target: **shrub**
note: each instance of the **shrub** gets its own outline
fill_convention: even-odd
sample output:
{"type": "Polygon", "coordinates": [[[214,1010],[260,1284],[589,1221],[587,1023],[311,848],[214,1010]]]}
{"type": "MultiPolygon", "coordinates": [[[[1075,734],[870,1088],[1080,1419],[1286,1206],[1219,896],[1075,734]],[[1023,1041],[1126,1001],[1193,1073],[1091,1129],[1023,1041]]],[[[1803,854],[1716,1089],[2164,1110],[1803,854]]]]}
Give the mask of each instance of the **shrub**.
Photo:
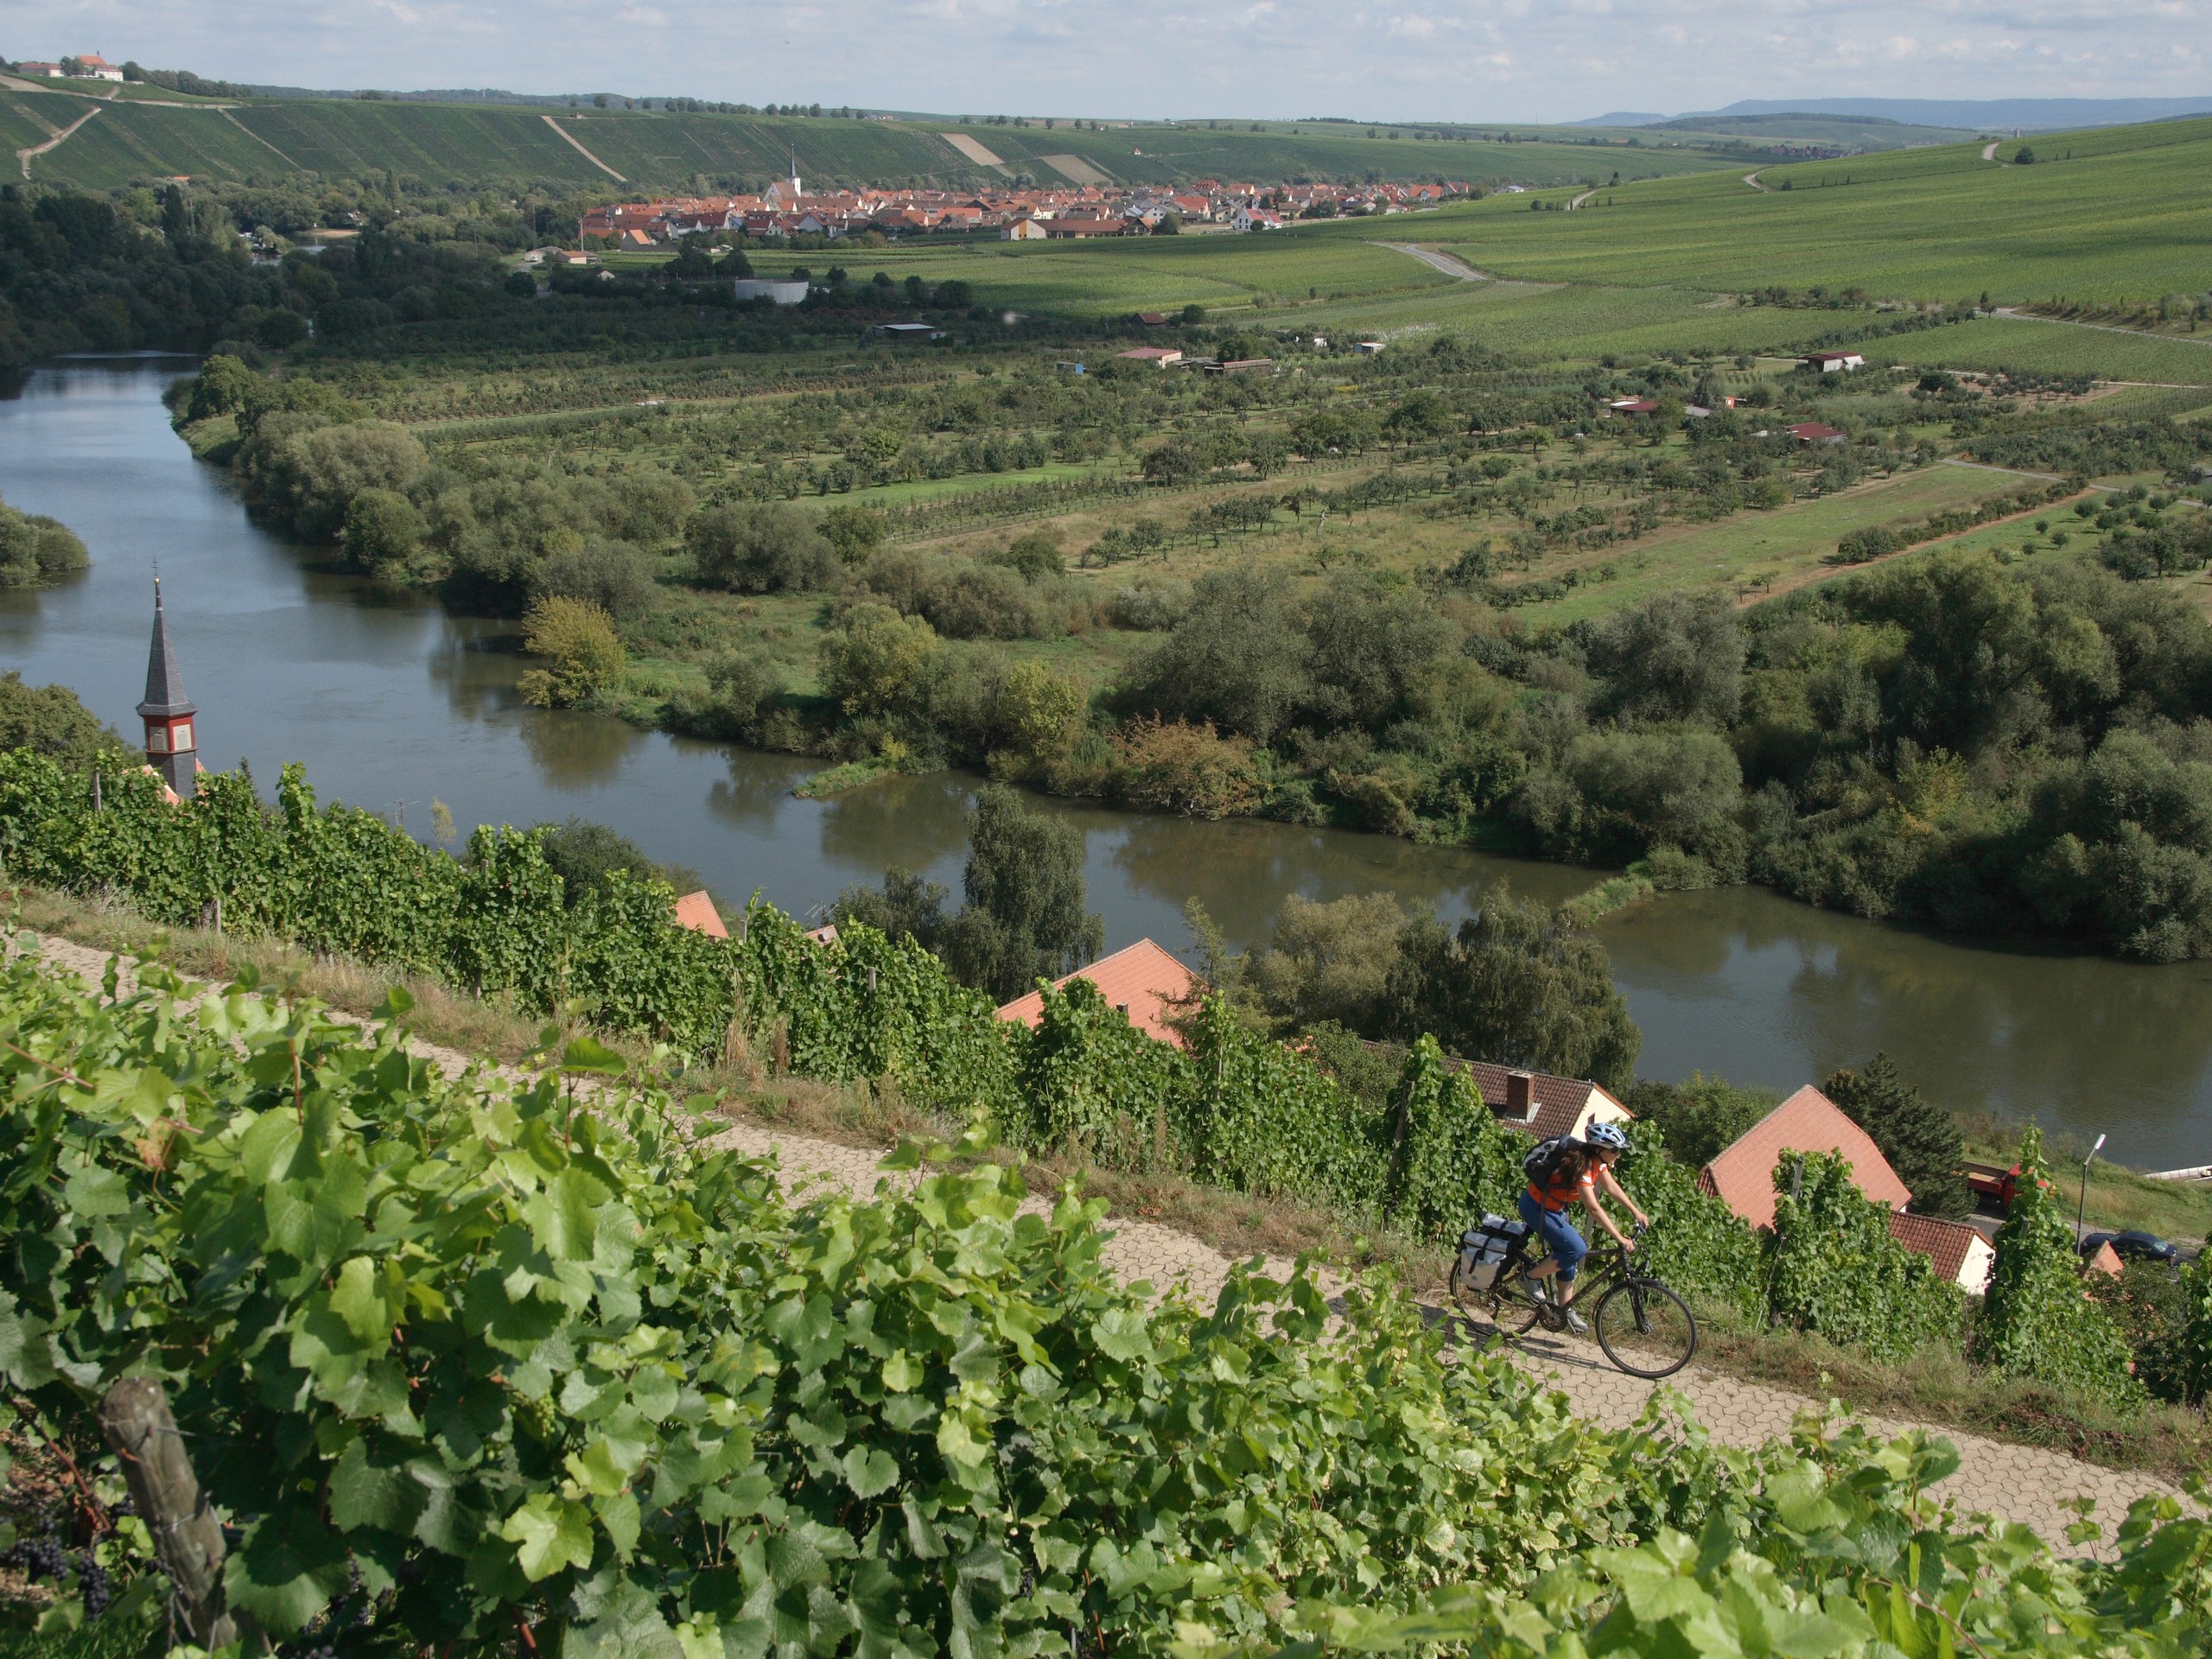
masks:
{"type": "Polygon", "coordinates": [[[1212,724],[1141,718],[1133,721],[1114,739],[1118,760],[1115,787],[1134,804],[1176,812],[1185,817],[1213,819],[1249,812],[1262,793],[1250,743],[1243,738],[1217,735],[1212,724]]]}
{"type": "Polygon", "coordinates": [[[2024,1135],[2019,1160],[2021,1176],[2009,1217],[1996,1237],[1996,1255],[1976,1336],[1977,1351],[1987,1364],[2015,1375],[2072,1387],[2122,1409],[2142,1403],[2145,1390],[2129,1373],[2129,1351],[2104,1312],[2091,1300],[2082,1281],[2082,1268],[2071,1224],[2049,1178],[2039,1128],[2030,1127],[2024,1135]]]}
{"type": "Polygon", "coordinates": [[[699,509],[685,524],[684,538],[700,582],[745,594],[816,590],[828,587],[837,564],[837,552],[805,513],[784,503],[762,505],[721,505],[699,509]]]}
{"type": "Polygon", "coordinates": [[[0,588],[37,586],[89,567],[89,556],[82,541],[58,520],[43,515],[25,514],[0,502],[0,588]]]}
{"type": "Polygon", "coordinates": [[[871,508],[842,503],[830,508],[822,515],[820,532],[835,550],[842,561],[848,565],[859,563],[873,554],[883,541],[889,525],[881,513],[871,508]]]}
{"type": "Polygon", "coordinates": [[[920,687],[938,652],[937,638],[925,620],[904,617],[885,606],[864,603],[852,607],[842,628],[823,638],[819,649],[823,689],[849,715],[883,715],[916,705],[920,687]]]}
{"type": "Polygon", "coordinates": [[[579,544],[552,550],[536,568],[532,582],[538,593],[589,601],[620,621],[633,619],[650,609],[658,595],[652,560],[642,550],[628,541],[611,540],[595,535],[579,538],[579,544]]]}
{"type": "Polygon", "coordinates": [[[524,672],[518,687],[526,700],[541,707],[590,708],[601,706],[620,690],[626,667],[626,654],[611,618],[597,604],[559,595],[549,595],[533,604],[525,620],[525,645],[530,653],[545,659],[545,666],[524,672]]]}
{"type": "Polygon", "coordinates": [[[423,540],[424,527],[422,516],[407,496],[389,489],[370,487],[354,495],[347,505],[340,540],[348,559],[356,568],[390,579],[404,577],[423,540]]]}

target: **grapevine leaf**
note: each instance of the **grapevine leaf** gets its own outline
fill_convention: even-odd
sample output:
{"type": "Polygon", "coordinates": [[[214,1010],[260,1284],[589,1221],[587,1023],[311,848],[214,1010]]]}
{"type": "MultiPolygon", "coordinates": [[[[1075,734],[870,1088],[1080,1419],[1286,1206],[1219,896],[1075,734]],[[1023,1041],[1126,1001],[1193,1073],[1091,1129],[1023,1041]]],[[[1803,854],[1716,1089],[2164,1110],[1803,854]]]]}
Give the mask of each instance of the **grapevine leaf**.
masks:
{"type": "Polygon", "coordinates": [[[849,1450],[840,1464],[847,1484],[857,1497],[865,1499],[875,1497],[896,1484],[899,1473],[898,1463],[889,1453],[878,1447],[855,1446],[849,1450]]]}
{"type": "Polygon", "coordinates": [[[565,1072],[620,1076],[628,1070],[628,1063],[621,1055],[588,1035],[582,1035],[574,1039],[566,1045],[560,1058],[559,1069],[565,1072]]]}
{"type": "Polygon", "coordinates": [[[593,1556],[590,1510],[582,1503],[543,1491],[532,1494],[502,1525],[499,1535],[518,1546],[517,1559],[526,1579],[537,1583],[569,1567],[588,1567],[593,1556]]]}
{"type": "Polygon", "coordinates": [[[242,1548],[229,1556],[223,1573],[228,1601],[275,1633],[289,1635],[302,1629],[320,1614],[346,1579],[346,1552],[310,1510],[284,1508],[249,1523],[242,1548]]]}
{"type": "Polygon", "coordinates": [[[404,1468],[372,1463],[365,1441],[357,1439],[349,1446],[331,1472],[329,1482],[329,1511],[332,1521],[343,1532],[368,1528],[401,1533],[410,1531],[425,1496],[423,1487],[404,1468]]]}

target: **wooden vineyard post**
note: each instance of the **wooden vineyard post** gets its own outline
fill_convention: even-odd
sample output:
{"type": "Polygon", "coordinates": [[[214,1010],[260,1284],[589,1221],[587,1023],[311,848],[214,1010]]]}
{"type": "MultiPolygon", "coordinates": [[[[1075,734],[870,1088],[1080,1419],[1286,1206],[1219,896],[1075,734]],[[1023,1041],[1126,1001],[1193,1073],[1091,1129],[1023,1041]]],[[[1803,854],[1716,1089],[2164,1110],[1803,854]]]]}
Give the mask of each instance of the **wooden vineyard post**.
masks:
{"type": "Polygon", "coordinates": [[[171,1581],[175,1605],[195,1644],[211,1649],[230,1645],[238,1637],[235,1621],[225,1610],[221,1573],[226,1548],[219,1522],[208,1507],[162,1386],[151,1378],[130,1377],[113,1384],[103,1400],[99,1414],[104,1435],[118,1457],[135,1507],[152,1534],[162,1565],[171,1581]]]}

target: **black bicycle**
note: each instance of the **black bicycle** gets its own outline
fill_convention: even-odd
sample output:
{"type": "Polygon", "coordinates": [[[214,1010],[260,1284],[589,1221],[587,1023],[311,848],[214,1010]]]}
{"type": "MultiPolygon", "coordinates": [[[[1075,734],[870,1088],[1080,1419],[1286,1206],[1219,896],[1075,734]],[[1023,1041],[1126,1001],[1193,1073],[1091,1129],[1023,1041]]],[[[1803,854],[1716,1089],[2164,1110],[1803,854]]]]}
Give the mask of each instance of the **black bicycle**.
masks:
{"type": "Polygon", "coordinates": [[[1552,1281],[1531,1280],[1525,1252],[1535,1246],[1533,1239],[1521,1257],[1508,1262],[1487,1287],[1465,1281],[1464,1258],[1455,1260],[1449,1285],[1453,1303],[1471,1324],[1484,1316],[1508,1340],[1519,1339],[1540,1325],[1556,1333],[1573,1330],[1567,1314],[1589,1309],[1589,1328],[1609,1360],[1624,1373],[1655,1381],[1677,1373],[1694,1357],[1699,1338],[1695,1318],[1685,1301],[1660,1281],[1631,1271],[1630,1253],[1615,1247],[1609,1249],[1601,1265],[1584,1277],[1582,1290],[1565,1309],[1547,1293],[1552,1281]]]}

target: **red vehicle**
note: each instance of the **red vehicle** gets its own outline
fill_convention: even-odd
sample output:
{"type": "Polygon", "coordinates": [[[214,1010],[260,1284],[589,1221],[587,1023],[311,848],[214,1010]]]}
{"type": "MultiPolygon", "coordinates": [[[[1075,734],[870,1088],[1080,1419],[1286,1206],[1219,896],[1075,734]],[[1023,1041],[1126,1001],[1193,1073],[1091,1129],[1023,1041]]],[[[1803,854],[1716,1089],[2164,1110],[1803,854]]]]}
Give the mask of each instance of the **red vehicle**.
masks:
{"type": "Polygon", "coordinates": [[[2021,1173],[2020,1166],[2015,1164],[2009,1168],[1968,1161],[1961,1166],[1970,1188],[1977,1196],[1994,1198],[2001,1209],[2008,1213],[2017,1192],[2021,1173]]]}

